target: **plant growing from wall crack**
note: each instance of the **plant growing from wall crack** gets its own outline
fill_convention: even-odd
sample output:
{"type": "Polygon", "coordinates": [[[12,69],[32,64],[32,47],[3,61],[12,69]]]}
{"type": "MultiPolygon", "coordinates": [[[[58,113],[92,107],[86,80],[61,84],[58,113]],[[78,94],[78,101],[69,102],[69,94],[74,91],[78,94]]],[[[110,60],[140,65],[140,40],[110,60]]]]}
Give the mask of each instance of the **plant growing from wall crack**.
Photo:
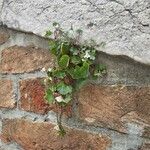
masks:
{"type": "Polygon", "coordinates": [[[57,122],[59,130],[59,134],[63,136],[66,133],[63,127],[61,122],[64,109],[68,104],[70,104],[73,98],[73,93],[83,86],[89,79],[90,78],[94,78],[94,79],[102,76],[106,73],[106,69],[105,65],[99,64],[95,64],[96,54],[97,53],[96,48],[98,45],[93,41],[95,40],[90,40],[90,42],[83,44],[80,43],[81,38],[82,34],[82,30],[78,30],[74,31],[75,30],[71,27],[70,31],[64,32],[63,30],[58,23],[53,23],[53,25],[55,29],[53,33],[51,31],[47,31],[46,33],[46,37],[50,37],[50,36],[54,35],[54,39],[49,42],[50,51],[55,57],[56,58],[55,62],[55,67],[47,69],[47,76],[48,76],[46,84],[46,91],[45,98],[48,102],[49,104],[53,104],[58,108],[57,117],[57,122]]]}

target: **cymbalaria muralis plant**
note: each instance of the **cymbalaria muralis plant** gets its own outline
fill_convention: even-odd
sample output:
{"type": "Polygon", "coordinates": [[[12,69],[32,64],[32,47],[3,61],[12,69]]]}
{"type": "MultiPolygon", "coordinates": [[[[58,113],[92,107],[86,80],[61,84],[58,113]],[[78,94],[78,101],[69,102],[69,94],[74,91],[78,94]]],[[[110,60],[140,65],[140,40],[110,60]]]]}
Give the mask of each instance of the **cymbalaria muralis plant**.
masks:
{"type": "Polygon", "coordinates": [[[46,81],[46,89],[45,98],[48,102],[50,104],[54,104],[58,108],[57,117],[57,122],[59,130],[59,135],[64,136],[66,132],[65,131],[63,127],[61,122],[64,108],[65,107],[73,100],[73,93],[83,86],[88,80],[92,78],[95,79],[102,76],[106,73],[106,69],[105,65],[95,63],[96,56],[97,50],[96,52],[96,47],[100,46],[95,43],[93,39],[88,42],[80,42],[82,35],[82,30],[79,29],[75,31],[72,27],[69,31],[65,32],[63,30],[58,23],[53,23],[54,28],[54,32],[48,31],[46,33],[46,37],[50,38],[53,33],[54,39],[49,41],[49,48],[52,55],[54,55],[55,61],[55,67],[47,69],[47,75],[48,77],[46,81]]]}

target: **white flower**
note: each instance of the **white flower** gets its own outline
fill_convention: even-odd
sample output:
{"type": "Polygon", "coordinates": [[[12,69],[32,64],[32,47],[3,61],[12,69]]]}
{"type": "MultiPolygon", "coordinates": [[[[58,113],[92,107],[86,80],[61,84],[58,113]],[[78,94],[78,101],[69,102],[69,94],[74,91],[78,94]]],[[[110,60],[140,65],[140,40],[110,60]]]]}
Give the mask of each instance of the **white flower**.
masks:
{"type": "Polygon", "coordinates": [[[63,102],[64,100],[62,96],[59,96],[54,99],[58,102],[63,102]]]}
{"type": "Polygon", "coordinates": [[[44,67],[40,70],[43,72],[47,71],[46,70],[44,67]]]}
{"type": "Polygon", "coordinates": [[[91,57],[89,53],[87,52],[89,51],[86,51],[84,57],[85,58],[90,58],[91,57]]]}
{"type": "Polygon", "coordinates": [[[86,62],[86,60],[82,58],[83,63],[85,60],[86,62]]]}
{"type": "Polygon", "coordinates": [[[47,82],[47,79],[44,79],[44,84],[48,83],[47,82]]]}
{"type": "Polygon", "coordinates": [[[46,71],[51,72],[52,70],[52,68],[48,68],[48,70],[46,71]]]}
{"type": "Polygon", "coordinates": [[[60,27],[58,23],[55,27],[57,29],[60,27]]]}
{"type": "Polygon", "coordinates": [[[95,60],[95,56],[91,56],[90,58],[91,60],[95,60]]]}
{"type": "Polygon", "coordinates": [[[52,77],[47,78],[51,81],[52,81],[52,77]]]}
{"type": "Polygon", "coordinates": [[[59,126],[57,125],[53,128],[58,131],[59,131],[59,126]]]}

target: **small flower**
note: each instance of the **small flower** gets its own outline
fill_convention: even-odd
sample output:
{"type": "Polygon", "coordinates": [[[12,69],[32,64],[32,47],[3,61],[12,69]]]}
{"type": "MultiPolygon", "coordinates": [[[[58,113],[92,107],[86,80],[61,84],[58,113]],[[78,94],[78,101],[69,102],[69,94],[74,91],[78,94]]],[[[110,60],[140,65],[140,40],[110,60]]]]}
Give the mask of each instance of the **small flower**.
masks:
{"type": "Polygon", "coordinates": [[[44,79],[44,84],[48,83],[47,82],[47,79],[44,79]]]}
{"type": "Polygon", "coordinates": [[[51,72],[52,70],[52,68],[48,68],[48,70],[46,71],[51,72]]]}
{"type": "Polygon", "coordinates": [[[78,51],[76,51],[72,53],[74,54],[72,55],[78,55],[78,51]]]}
{"type": "Polygon", "coordinates": [[[59,96],[54,99],[58,102],[63,102],[64,100],[62,96],[59,96]]]}
{"type": "Polygon", "coordinates": [[[57,29],[61,26],[57,23],[55,27],[57,29]]]}
{"type": "Polygon", "coordinates": [[[53,128],[58,131],[60,130],[58,125],[57,125],[53,128]]]}
{"type": "Polygon", "coordinates": [[[86,61],[86,60],[82,58],[82,62],[86,61]]]}
{"type": "Polygon", "coordinates": [[[51,81],[52,81],[52,77],[47,78],[51,81]]]}
{"type": "Polygon", "coordinates": [[[91,56],[90,58],[91,60],[95,60],[95,56],[91,56]]]}
{"type": "Polygon", "coordinates": [[[91,57],[88,51],[86,51],[84,57],[85,58],[90,58],[91,57]]]}
{"type": "Polygon", "coordinates": [[[43,72],[47,71],[46,70],[44,66],[41,70],[43,72]]]}

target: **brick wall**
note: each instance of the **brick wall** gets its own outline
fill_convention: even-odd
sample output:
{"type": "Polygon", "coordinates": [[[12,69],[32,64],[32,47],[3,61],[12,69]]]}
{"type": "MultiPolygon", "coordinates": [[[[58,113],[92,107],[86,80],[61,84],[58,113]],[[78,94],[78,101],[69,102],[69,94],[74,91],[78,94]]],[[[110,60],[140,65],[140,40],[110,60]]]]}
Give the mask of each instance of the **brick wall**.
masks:
{"type": "Polygon", "coordinates": [[[150,148],[150,76],[150,66],[144,65],[122,56],[111,56],[104,53],[99,53],[97,61],[100,63],[106,63],[108,70],[108,75],[104,78],[100,79],[95,82],[92,81],[78,92],[74,98],[73,104],[67,108],[63,119],[63,123],[67,131],[67,135],[63,138],[59,137],[57,134],[55,109],[53,105],[48,105],[44,99],[44,92],[43,79],[47,75],[40,70],[44,67],[49,67],[53,66],[53,59],[48,50],[47,49],[48,41],[44,39],[29,33],[25,33],[8,29],[1,27],[0,30],[0,140],[0,150],[149,150],[150,148]]]}

